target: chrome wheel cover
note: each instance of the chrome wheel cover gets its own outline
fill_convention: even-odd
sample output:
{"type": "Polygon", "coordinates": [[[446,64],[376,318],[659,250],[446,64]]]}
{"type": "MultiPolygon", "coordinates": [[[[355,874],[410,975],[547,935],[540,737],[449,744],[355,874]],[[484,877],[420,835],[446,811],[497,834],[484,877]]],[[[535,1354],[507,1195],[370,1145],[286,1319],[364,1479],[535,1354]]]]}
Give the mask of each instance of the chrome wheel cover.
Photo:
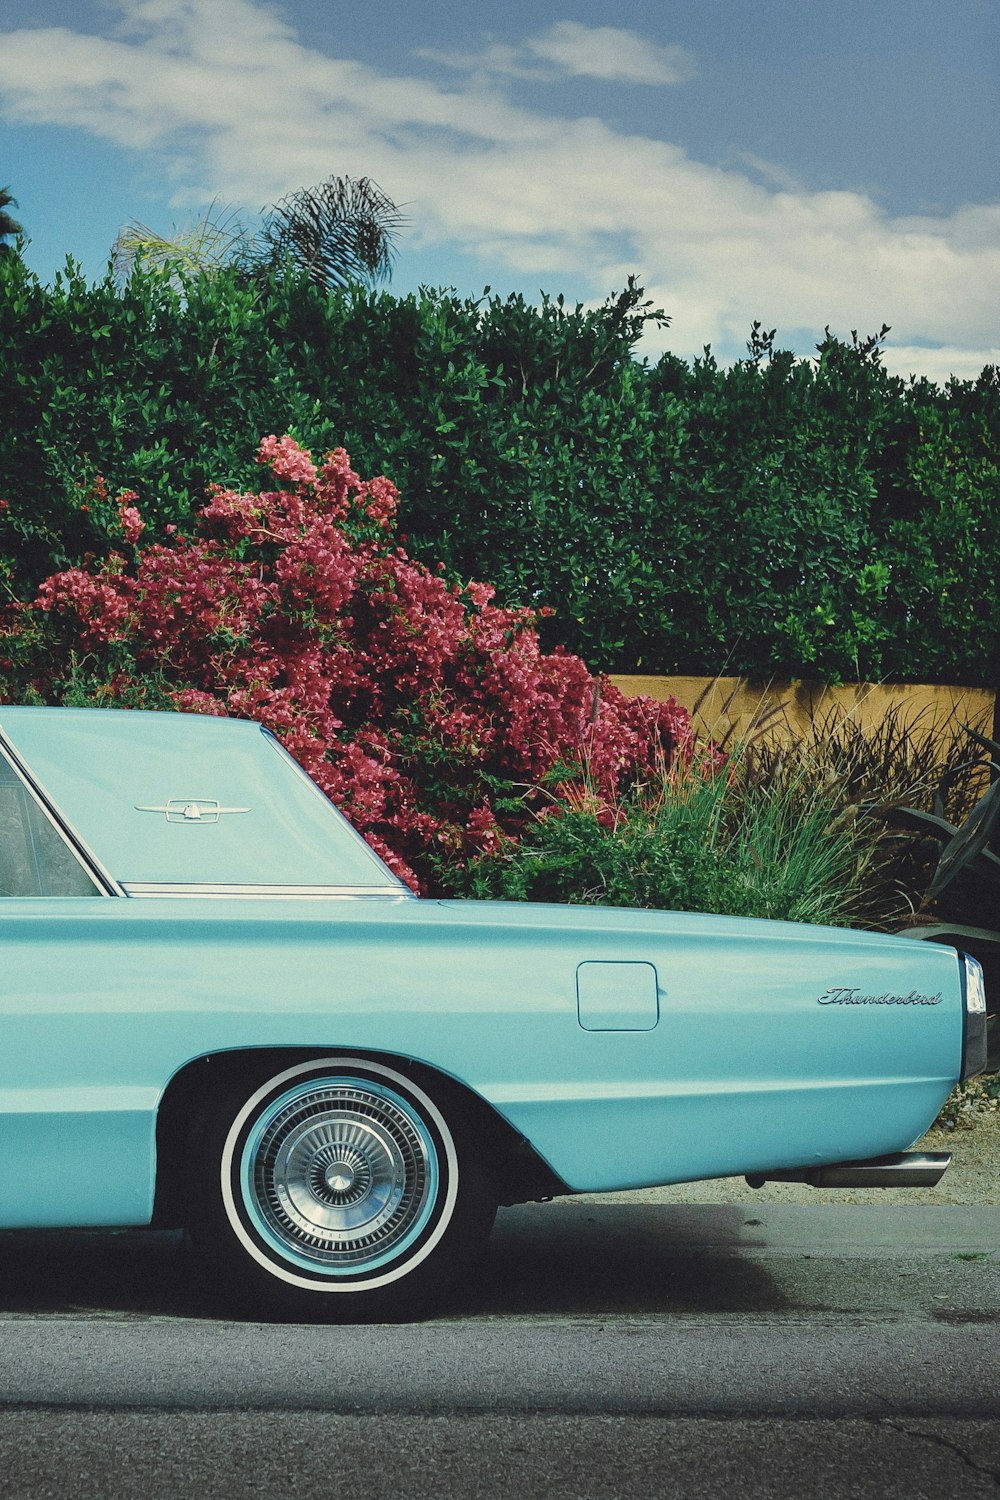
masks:
{"type": "Polygon", "coordinates": [[[426,1204],[432,1178],[433,1146],[415,1129],[413,1119],[386,1091],[339,1082],[297,1089],[267,1112],[266,1127],[251,1147],[253,1207],[281,1242],[309,1260],[335,1269],[370,1263],[407,1237],[426,1204]]]}
{"type": "MultiPolygon", "coordinates": [[[[316,1075],[316,1071],[269,1097],[260,1109],[241,1112],[244,1128],[237,1140],[238,1120],[227,1144],[233,1191],[224,1194],[241,1221],[240,1238],[252,1237],[254,1255],[287,1280],[297,1280],[296,1270],[332,1288],[393,1279],[422,1258],[443,1231],[454,1202],[454,1154],[450,1136],[431,1100],[408,1085],[406,1094],[388,1085],[396,1076],[372,1065],[373,1077],[316,1075]],[[411,1092],[428,1107],[427,1118],[409,1097],[411,1092]]],[[[295,1069],[282,1076],[289,1080],[306,1070],[295,1069]]]]}

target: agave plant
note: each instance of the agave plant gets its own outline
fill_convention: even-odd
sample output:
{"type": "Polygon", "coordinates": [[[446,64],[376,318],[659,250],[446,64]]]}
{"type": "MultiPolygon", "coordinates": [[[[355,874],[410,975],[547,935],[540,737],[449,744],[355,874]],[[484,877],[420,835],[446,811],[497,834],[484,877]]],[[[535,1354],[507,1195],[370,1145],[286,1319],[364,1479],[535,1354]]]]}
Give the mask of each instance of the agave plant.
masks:
{"type": "MultiPolygon", "coordinates": [[[[1000,819],[1000,744],[966,726],[966,734],[988,754],[987,762],[980,756],[961,762],[945,773],[936,789],[932,812],[910,807],[884,807],[877,810],[891,826],[912,831],[936,840],[942,846],[934,874],[926,892],[926,903],[939,903],[950,894],[961,877],[972,877],[977,883],[977,894],[1000,904],[1000,857],[990,846],[1000,819]],[[957,780],[968,775],[970,768],[989,772],[989,784],[962,823],[954,824],[945,815],[949,791],[957,780]]],[[[959,891],[958,904],[965,905],[959,891]]]]}
{"type": "MultiPolygon", "coordinates": [[[[983,966],[986,980],[987,1005],[990,1012],[1000,1011],[1000,927],[969,923],[969,916],[1000,923],[1000,856],[991,845],[1000,830],[1000,743],[966,727],[970,739],[989,755],[987,760],[964,761],[945,774],[937,789],[932,813],[913,808],[883,808],[878,811],[891,826],[915,832],[938,841],[940,851],[921,914],[928,918],[904,929],[907,936],[951,944],[974,955],[983,966]],[[964,775],[977,763],[990,778],[989,784],[962,823],[951,823],[944,815],[948,794],[955,780],[964,775]],[[933,915],[925,909],[935,907],[933,915]]],[[[997,1066],[1000,1059],[991,1057],[991,1066],[997,1066]]]]}

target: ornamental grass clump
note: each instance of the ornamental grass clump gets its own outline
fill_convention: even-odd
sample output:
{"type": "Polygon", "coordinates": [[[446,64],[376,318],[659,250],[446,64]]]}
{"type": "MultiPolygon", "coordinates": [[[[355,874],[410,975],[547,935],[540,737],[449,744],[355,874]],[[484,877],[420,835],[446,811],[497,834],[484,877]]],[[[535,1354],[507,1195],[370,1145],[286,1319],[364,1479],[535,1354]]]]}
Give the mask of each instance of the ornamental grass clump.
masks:
{"type": "Polygon", "coordinates": [[[393,868],[412,885],[430,890],[435,870],[516,840],[547,785],[571,785],[584,763],[601,796],[617,797],[636,781],[691,758],[694,741],[689,715],[675,703],[627,698],[608,681],[592,677],[579,657],[540,649],[533,610],[496,606],[492,586],[454,583],[407,556],[394,530],[398,493],[388,478],[361,479],[341,448],[317,464],[292,438],[264,438],[257,457],[277,484],[253,494],[214,485],[189,534],[168,526],[166,542],[147,542],[139,497],[129,490],[112,500],[98,482],[86,504],[104,508],[119,541],[105,556],[48,576],[32,602],[8,607],[0,668],[7,700],[177,709],[253,717],[271,729],[393,868]]]}
{"type": "Polygon", "coordinates": [[[990,762],[981,740],[956,711],[937,715],[926,709],[913,714],[897,704],[876,723],[860,724],[852,714],[832,711],[815,722],[807,736],[791,746],[765,736],[745,745],[742,757],[748,779],[760,787],[773,787],[800,779],[834,789],[845,816],[858,818],[865,840],[875,840],[876,850],[866,870],[864,895],[868,924],[891,930],[910,927],[916,912],[926,904],[940,850],[940,832],[966,819],[990,784],[990,762]]]}
{"type": "Polygon", "coordinates": [[[575,799],[566,792],[538,814],[516,843],[506,843],[451,875],[453,889],[472,896],[652,907],[836,925],[858,923],[866,918],[866,884],[877,849],[877,834],[846,808],[836,786],[819,783],[802,774],[769,785],[753,779],[738,756],[725,763],[703,756],[636,786],[614,801],[585,786],[575,799]]]}

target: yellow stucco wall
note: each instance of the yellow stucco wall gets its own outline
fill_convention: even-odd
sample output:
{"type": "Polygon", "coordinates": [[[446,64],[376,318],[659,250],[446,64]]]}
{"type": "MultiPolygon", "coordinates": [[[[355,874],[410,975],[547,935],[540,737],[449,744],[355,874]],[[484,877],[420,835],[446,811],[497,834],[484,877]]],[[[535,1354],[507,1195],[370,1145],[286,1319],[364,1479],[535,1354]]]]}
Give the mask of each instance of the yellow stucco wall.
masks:
{"type": "Polygon", "coordinates": [[[994,692],[985,689],[897,684],[855,684],[833,687],[804,680],[757,682],[736,678],[673,677],[630,675],[610,678],[627,695],[646,694],[660,701],[672,696],[692,713],[701,732],[715,739],[744,737],[764,728],[776,738],[801,739],[816,718],[823,719],[833,711],[866,727],[875,727],[894,708],[918,735],[921,728],[954,717],[989,734],[993,724],[994,692]]]}

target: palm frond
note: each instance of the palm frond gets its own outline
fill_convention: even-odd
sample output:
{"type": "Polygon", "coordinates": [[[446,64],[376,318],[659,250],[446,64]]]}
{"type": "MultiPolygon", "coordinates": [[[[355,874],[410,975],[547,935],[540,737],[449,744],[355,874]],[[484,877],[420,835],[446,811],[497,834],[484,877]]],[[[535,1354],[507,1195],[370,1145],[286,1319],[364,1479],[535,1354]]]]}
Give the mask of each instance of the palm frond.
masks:
{"type": "Polygon", "coordinates": [[[332,176],[317,186],[300,189],[281,200],[270,210],[259,239],[265,262],[276,266],[290,260],[317,284],[327,288],[342,287],[358,281],[370,284],[390,278],[397,232],[405,221],[398,208],[374,181],[366,177],[355,179],[332,176]]]}
{"type": "Polygon", "coordinates": [[[126,283],[136,267],[161,271],[171,275],[211,275],[237,258],[247,244],[247,231],[236,213],[229,210],[220,218],[213,203],[202,217],[189,227],[176,229],[168,236],[163,236],[138,220],[133,220],[119,232],[112,249],[113,266],[119,283],[126,283]]]}

